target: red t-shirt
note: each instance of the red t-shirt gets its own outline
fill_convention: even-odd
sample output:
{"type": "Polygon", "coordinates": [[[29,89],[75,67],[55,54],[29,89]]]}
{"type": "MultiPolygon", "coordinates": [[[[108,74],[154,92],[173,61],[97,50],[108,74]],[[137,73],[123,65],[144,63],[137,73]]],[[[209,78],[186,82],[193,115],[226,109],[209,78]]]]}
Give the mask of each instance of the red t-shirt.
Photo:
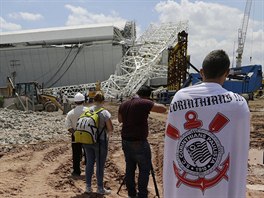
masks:
{"type": "Polygon", "coordinates": [[[122,117],[123,125],[121,135],[122,135],[122,139],[134,141],[141,140],[146,140],[148,135],[148,116],[154,104],[153,102],[147,99],[143,99],[138,97],[133,97],[132,99],[124,102],[120,105],[119,109],[119,113],[120,113],[122,117]]]}

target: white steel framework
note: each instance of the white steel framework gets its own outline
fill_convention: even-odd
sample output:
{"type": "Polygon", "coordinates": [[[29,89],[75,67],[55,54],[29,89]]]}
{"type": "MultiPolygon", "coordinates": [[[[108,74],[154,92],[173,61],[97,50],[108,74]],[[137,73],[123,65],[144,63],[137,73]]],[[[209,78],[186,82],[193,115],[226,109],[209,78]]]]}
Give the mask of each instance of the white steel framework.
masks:
{"type": "MultiPolygon", "coordinates": [[[[104,93],[106,98],[115,98],[118,96],[128,97],[137,92],[139,88],[143,85],[149,80],[155,78],[163,78],[167,77],[167,66],[159,65],[162,55],[163,50],[170,46],[174,46],[177,42],[177,37],[178,33],[184,30],[187,31],[188,24],[185,20],[185,22],[171,23],[165,23],[158,25],[151,25],[143,34],[137,41],[135,45],[130,47],[118,65],[116,69],[115,74],[111,75],[107,81],[101,82],[101,88],[104,93]]],[[[59,87],[48,89],[54,92],[62,91],[62,92],[72,96],[77,92],[83,92],[87,91],[90,87],[95,87],[95,83],[89,83],[91,84],[86,84],[71,86],[59,87]]]]}

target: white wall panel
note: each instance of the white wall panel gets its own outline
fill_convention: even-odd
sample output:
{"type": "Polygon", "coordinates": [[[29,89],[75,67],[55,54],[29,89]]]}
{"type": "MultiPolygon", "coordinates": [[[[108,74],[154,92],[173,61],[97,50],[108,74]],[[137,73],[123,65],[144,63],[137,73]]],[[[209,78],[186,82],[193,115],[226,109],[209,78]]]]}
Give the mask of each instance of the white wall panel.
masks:
{"type": "Polygon", "coordinates": [[[21,57],[20,61],[21,67],[23,71],[23,77],[25,78],[21,78],[21,81],[24,81],[31,78],[29,77],[32,75],[31,72],[25,72],[28,71],[28,67],[33,64],[31,64],[31,59],[29,59],[26,51],[22,50],[20,50],[21,57]]]}
{"type": "Polygon", "coordinates": [[[92,83],[98,80],[103,81],[108,79],[110,75],[114,73],[117,63],[121,60],[122,54],[122,46],[112,46],[112,44],[97,44],[99,45],[86,46],[82,47],[75,59],[74,58],[79,48],[73,48],[72,50],[69,48],[44,48],[40,47],[36,48],[28,47],[30,48],[0,48],[0,86],[6,86],[6,77],[11,75],[12,69],[10,66],[10,60],[19,60],[19,66],[15,67],[17,73],[16,82],[38,81],[40,84],[44,83],[45,88],[53,85],[52,87],[92,83]]]}
{"type": "Polygon", "coordinates": [[[8,70],[10,66],[9,67],[9,62],[5,61],[7,60],[7,56],[6,52],[0,52],[0,66],[1,64],[0,71],[0,86],[4,86],[3,85],[5,86],[7,81],[7,77],[6,75],[2,75],[5,74],[9,73],[9,70],[8,70]]]}
{"type": "Polygon", "coordinates": [[[109,76],[114,73],[113,72],[115,69],[115,67],[113,67],[113,46],[107,45],[106,44],[103,48],[103,55],[105,62],[104,71],[104,75],[109,77],[109,76]]]}
{"type": "Polygon", "coordinates": [[[94,66],[95,70],[95,77],[96,81],[102,79],[104,71],[103,68],[104,61],[103,63],[102,48],[102,46],[100,45],[101,46],[96,46],[93,52],[93,54],[95,58],[94,66]]]}

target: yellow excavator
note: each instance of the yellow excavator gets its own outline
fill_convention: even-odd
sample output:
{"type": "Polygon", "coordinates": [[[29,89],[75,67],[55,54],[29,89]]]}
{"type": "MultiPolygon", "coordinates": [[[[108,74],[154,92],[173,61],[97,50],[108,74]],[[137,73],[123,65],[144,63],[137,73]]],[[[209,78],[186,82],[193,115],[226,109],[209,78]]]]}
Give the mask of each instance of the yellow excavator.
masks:
{"type": "Polygon", "coordinates": [[[23,83],[18,83],[14,85],[10,77],[7,78],[8,82],[8,86],[5,88],[0,88],[0,94],[5,98],[3,103],[7,102],[8,104],[8,100],[12,100],[15,104],[16,108],[22,110],[44,111],[50,112],[57,111],[60,109],[63,111],[63,107],[62,106],[58,101],[57,97],[54,96],[41,93],[41,86],[36,82],[35,81],[23,83]]]}
{"type": "Polygon", "coordinates": [[[95,87],[89,88],[88,94],[87,94],[89,99],[89,103],[93,102],[94,98],[94,97],[96,94],[96,92],[101,91],[102,93],[101,86],[100,80],[99,82],[98,80],[95,84],[95,87]]]}

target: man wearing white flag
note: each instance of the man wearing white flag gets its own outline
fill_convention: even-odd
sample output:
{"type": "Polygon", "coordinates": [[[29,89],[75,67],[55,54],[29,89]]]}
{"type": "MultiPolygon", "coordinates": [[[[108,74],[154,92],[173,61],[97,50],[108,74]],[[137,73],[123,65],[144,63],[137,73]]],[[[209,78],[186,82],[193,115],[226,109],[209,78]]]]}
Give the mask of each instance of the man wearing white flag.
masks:
{"type": "Polygon", "coordinates": [[[247,103],[244,98],[237,94],[226,90],[222,86],[229,73],[230,60],[227,54],[222,50],[214,50],[207,55],[204,60],[200,72],[203,79],[202,83],[179,90],[175,95],[170,105],[166,129],[164,155],[163,179],[164,187],[164,198],[242,198],[246,196],[246,182],[250,126],[250,113],[247,103]]]}

